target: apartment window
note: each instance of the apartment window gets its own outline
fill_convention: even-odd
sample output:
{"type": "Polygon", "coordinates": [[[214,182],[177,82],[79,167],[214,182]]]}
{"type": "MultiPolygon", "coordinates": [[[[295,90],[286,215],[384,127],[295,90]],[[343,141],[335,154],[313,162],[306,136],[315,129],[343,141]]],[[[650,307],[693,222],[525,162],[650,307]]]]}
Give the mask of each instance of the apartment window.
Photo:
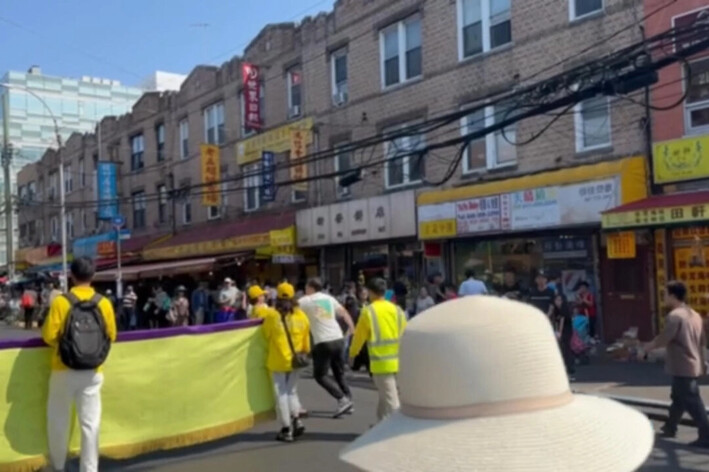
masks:
{"type": "Polygon", "coordinates": [[[511,42],[511,21],[510,8],[511,0],[458,0],[458,13],[459,33],[458,35],[460,60],[482,53],[486,52],[511,42]]]}
{"type": "Polygon", "coordinates": [[[343,187],[338,184],[344,175],[344,173],[353,169],[353,154],[351,149],[348,149],[349,144],[342,144],[335,147],[336,152],[335,157],[335,170],[338,175],[336,179],[337,196],[340,198],[345,198],[351,196],[351,191],[349,187],[343,187]]]}
{"type": "Polygon", "coordinates": [[[288,114],[289,118],[293,118],[301,116],[302,92],[302,73],[300,68],[295,68],[288,71],[287,76],[287,82],[288,102],[289,112],[288,114]]]}
{"type": "Polygon", "coordinates": [[[72,212],[67,212],[65,217],[66,223],[66,228],[67,238],[71,240],[72,239],[74,238],[74,220],[73,216],[74,216],[72,212]]]}
{"type": "Polygon", "coordinates": [[[380,34],[380,47],[382,83],[384,88],[388,87],[414,79],[422,75],[422,47],[421,20],[419,16],[415,16],[385,28],[380,34]]]}
{"type": "Polygon", "coordinates": [[[82,157],[79,161],[78,165],[79,169],[79,178],[80,188],[84,188],[86,185],[86,178],[85,161],[82,157]]]}
{"type": "Polygon", "coordinates": [[[245,166],[241,169],[244,175],[245,184],[244,195],[244,204],[245,211],[253,211],[259,209],[260,205],[261,173],[260,164],[252,164],[254,165],[245,166]]]}
{"type": "Polygon", "coordinates": [[[179,124],[180,148],[180,155],[181,159],[187,159],[189,156],[189,124],[187,119],[183,119],[179,124]]]}
{"type": "Polygon", "coordinates": [[[58,241],[59,226],[58,221],[58,217],[54,215],[51,219],[50,223],[51,239],[54,242],[58,241]]]}
{"type": "Polygon", "coordinates": [[[88,223],[87,214],[86,210],[82,209],[81,212],[81,230],[82,234],[87,234],[88,232],[88,223]]]}
{"type": "Polygon", "coordinates": [[[569,4],[570,20],[574,20],[602,11],[604,6],[603,4],[603,0],[569,0],[569,4]]]}
{"type": "MultiPolygon", "coordinates": [[[[412,153],[424,146],[424,139],[422,135],[418,134],[414,134],[409,136],[403,136],[395,137],[391,140],[385,143],[385,150],[387,161],[385,171],[385,182],[387,188],[391,188],[398,187],[420,182],[422,180],[424,167],[423,155],[412,153]]],[[[399,134],[405,132],[406,126],[385,131],[385,134],[399,134]]]]}
{"type": "Polygon", "coordinates": [[[37,187],[36,182],[33,181],[28,184],[27,189],[27,200],[30,202],[36,201],[34,200],[37,199],[37,187]]]}
{"type": "MultiPolygon", "coordinates": [[[[249,136],[256,133],[259,130],[248,128],[243,124],[246,122],[246,103],[244,93],[243,91],[239,93],[239,98],[241,122],[241,136],[244,137],[249,136]]],[[[260,104],[259,106],[260,120],[263,126],[264,121],[265,105],[265,82],[261,80],[261,84],[259,88],[259,98],[260,104]]]]}
{"type": "Polygon", "coordinates": [[[165,128],[164,124],[158,124],[155,128],[155,135],[157,151],[157,161],[161,162],[165,160],[165,128]]]}
{"type": "MultiPolygon", "coordinates": [[[[516,163],[517,159],[515,141],[516,143],[516,125],[509,125],[504,131],[500,130],[475,139],[469,143],[463,163],[463,169],[465,173],[469,173],[487,169],[494,169],[516,163]]],[[[503,105],[497,105],[474,110],[462,119],[461,128],[462,135],[468,135],[482,130],[493,125],[498,122],[508,119],[511,113],[510,107],[503,105]]]]}
{"type": "Polygon", "coordinates": [[[611,146],[610,102],[608,97],[602,96],[586,100],[575,106],[575,115],[576,149],[579,152],[611,146]]]}
{"type": "Polygon", "coordinates": [[[73,184],[72,165],[64,165],[64,176],[63,174],[64,181],[64,189],[65,193],[69,193],[73,191],[73,184]]]}
{"type": "Polygon", "coordinates": [[[342,106],[348,102],[348,78],[347,55],[347,48],[343,48],[336,51],[331,55],[331,78],[333,98],[333,104],[337,106],[342,106]]]}
{"type": "Polygon", "coordinates": [[[131,137],[131,171],[136,171],[140,170],[144,168],[144,138],[143,134],[138,134],[131,137]]]}
{"type": "Polygon", "coordinates": [[[191,200],[189,196],[182,202],[182,209],[183,225],[187,225],[191,224],[192,220],[192,211],[191,200]]]}
{"type": "Polygon", "coordinates": [[[138,229],[145,228],[146,224],[146,197],[144,191],[140,191],[132,194],[133,229],[138,229]]]}
{"type": "Polygon", "coordinates": [[[205,140],[207,144],[222,144],[226,141],[225,134],[224,103],[218,103],[205,109],[204,114],[205,140]]]}
{"type": "Polygon", "coordinates": [[[709,131],[709,58],[690,63],[690,71],[685,71],[685,76],[689,77],[689,73],[691,70],[691,79],[686,83],[687,97],[685,101],[686,127],[687,134],[694,134],[705,133],[709,131]]]}
{"type": "Polygon", "coordinates": [[[158,203],[158,220],[161,224],[166,222],[167,218],[167,190],[165,184],[157,185],[158,203]]]}

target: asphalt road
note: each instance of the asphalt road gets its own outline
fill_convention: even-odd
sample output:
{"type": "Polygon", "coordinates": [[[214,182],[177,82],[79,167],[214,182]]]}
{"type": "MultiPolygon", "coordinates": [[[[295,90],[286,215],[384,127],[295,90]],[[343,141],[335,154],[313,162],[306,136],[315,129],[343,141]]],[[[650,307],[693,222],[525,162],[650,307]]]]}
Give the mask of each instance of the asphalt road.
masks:
{"type": "MultiPolygon", "coordinates": [[[[328,415],[335,403],[310,379],[304,379],[299,386],[302,401],[312,414],[306,421],[307,432],[301,441],[288,445],[278,443],[272,440],[278,427],[275,423],[260,426],[250,432],[210,444],[181,450],[149,455],[133,461],[119,462],[104,461],[100,470],[113,472],[124,471],[188,472],[199,471],[237,471],[340,472],[357,472],[354,468],[348,466],[338,460],[338,452],[349,442],[368,429],[375,420],[375,409],[376,393],[366,376],[358,376],[353,379],[356,410],[353,415],[337,420],[330,419],[328,415]]],[[[681,428],[678,438],[674,440],[658,440],[654,450],[641,472],[709,471],[709,454],[688,448],[683,445],[695,439],[696,431],[691,428],[681,428]]],[[[582,382],[573,388],[582,390],[586,384],[582,382]]],[[[443,463],[440,470],[446,470],[443,463]]]]}

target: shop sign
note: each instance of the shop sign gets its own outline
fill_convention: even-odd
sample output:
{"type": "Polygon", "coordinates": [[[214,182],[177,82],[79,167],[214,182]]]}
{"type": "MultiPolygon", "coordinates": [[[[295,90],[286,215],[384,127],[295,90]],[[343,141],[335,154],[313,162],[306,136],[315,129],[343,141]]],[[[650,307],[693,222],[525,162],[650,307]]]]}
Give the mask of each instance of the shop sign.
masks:
{"type": "Polygon", "coordinates": [[[265,150],[262,154],[261,173],[261,180],[260,197],[262,202],[274,202],[276,195],[275,172],[275,157],[273,153],[265,150]]]}
{"type": "Polygon", "coordinates": [[[270,245],[274,247],[294,247],[296,243],[295,230],[295,226],[292,225],[287,228],[279,230],[271,230],[269,233],[270,245]]]}
{"type": "Polygon", "coordinates": [[[702,314],[706,314],[709,310],[709,299],[707,295],[709,292],[709,247],[701,247],[701,254],[704,257],[698,257],[697,248],[678,248],[674,250],[675,268],[675,277],[685,283],[688,289],[688,302],[694,309],[702,314]]]}
{"type": "Polygon", "coordinates": [[[298,247],[320,246],[328,244],[337,244],[361,241],[368,241],[411,236],[416,235],[414,191],[408,191],[345,202],[299,211],[296,215],[298,242],[298,247]]]}
{"type": "Polygon", "coordinates": [[[261,86],[260,67],[244,62],[242,68],[243,93],[245,110],[244,123],[245,128],[253,130],[258,130],[262,127],[261,118],[260,102],[261,94],[261,86]]]}
{"type": "MultiPolygon", "coordinates": [[[[654,236],[655,267],[657,304],[658,314],[663,313],[665,306],[665,289],[667,282],[667,261],[665,252],[666,242],[666,230],[662,229],[656,229],[654,236]]],[[[660,330],[664,328],[665,316],[658,316],[658,326],[660,330]]]]}
{"type": "Polygon", "coordinates": [[[146,260],[166,259],[175,259],[233,252],[244,250],[250,250],[270,244],[270,234],[266,232],[255,234],[235,237],[218,240],[214,240],[149,249],[145,250],[143,254],[146,260]]]}
{"type": "Polygon", "coordinates": [[[709,203],[669,207],[654,208],[639,210],[614,212],[603,215],[603,228],[608,229],[621,228],[640,227],[652,225],[666,225],[687,223],[704,222],[709,220],[709,203]]]}
{"type": "Polygon", "coordinates": [[[470,199],[456,202],[456,225],[458,234],[475,233],[481,233],[495,231],[501,229],[501,221],[500,200],[499,196],[492,196],[470,199]]]}
{"type": "Polygon", "coordinates": [[[659,184],[698,179],[709,178],[709,135],[704,135],[663,142],[654,145],[653,152],[653,162],[655,182],[659,184]]]}
{"type": "Polygon", "coordinates": [[[557,198],[559,189],[558,187],[546,187],[516,192],[511,195],[511,229],[515,230],[558,226],[561,224],[559,202],[557,198]]]}
{"type": "Polygon", "coordinates": [[[313,122],[312,118],[307,118],[297,122],[279,127],[256,135],[241,141],[236,144],[236,154],[237,164],[242,165],[257,161],[260,159],[264,151],[270,151],[277,154],[290,151],[292,146],[291,137],[291,129],[298,129],[308,131],[304,136],[304,144],[309,146],[312,142],[312,132],[308,132],[313,128],[313,122]]]}
{"type": "Polygon", "coordinates": [[[118,206],[117,187],[117,164],[113,162],[98,162],[96,168],[98,195],[98,218],[103,220],[115,218],[119,212],[118,206]]]}
{"type": "Polygon", "coordinates": [[[690,239],[692,240],[696,238],[704,239],[709,238],[709,226],[699,226],[697,227],[689,227],[677,228],[672,231],[672,238],[676,240],[683,239],[690,239]]]}
{"type": "MultiPolygon", "coordinates": [[[[116,232],[109,232],[83,238],[78,238],[73,242],[72,251],[74,257],[85,257],[96,258],[97,256],[106,257],[115,257],[116,251],[116,232]]],[[[121,231],[121,239],[124,240],[130,238],[130,230],[125,229],[121,231]]]]}
{"type": "Polygon", "coordinates": [[[542,248],[545,259],[571,259],[578,258],[583,259],[588,258],[588,250],[589,242],[587,238],[579,237],[561,237],[559,238],[551,238],[543,240],[542,248]]]}
{"type": "Polygon", "coordinates": [[[306,159],[307,155],[307,144],[308,142],[307,135],[310,135],[310,131],[298,128],[294,128],[290,130],[291,136],[290,161],[290,174],[291,180],[295,182],[292,185],[292,189],[298,191],[307,191],[308,187],[308,182],[303,180],[308,178],[308,171],[306,159]]]}
{"type": "Polygon", "coordinates": [[[457,234],[456,211],[456,202],[448,202],[439,204],[418,206],[417,210],[418,216],[418,230],[419,238],[423,240],[430,239],[438,239],[452,237],[457,234]]]}
{"type": "Polygon", "coordinates": [[[607,239],[607,255],[608,259],[632,259],[636,257],[636,246],[635,231],[629,231],[627,232],[623,232],[608,234],[607,239]]]}
{"type": "Polygon", "coordinates": [[[218,146],[204,144],[200,146],[201,154],[202,173],[203,195],[202,202],[204,206],[213,207],[221,206],[220,163],[220,151],[218,146]]]}
{"type": "Polygon", "coordinates": [[[619,201],[619,189],[618,178],[607,179],[560,187],[558,197],[560,212],[560,225],[567,225],[579,224],[599,221],[602,213],[617,206],[619,201]]]}
{"type": "Polygon", "coordinates": [[[442,220],[423,222],[419,223],[419,236],[421,240],[432,239],[441,239],[456,236],[457,232],[456,219],[449,219],[447,220],[442,220]]]}

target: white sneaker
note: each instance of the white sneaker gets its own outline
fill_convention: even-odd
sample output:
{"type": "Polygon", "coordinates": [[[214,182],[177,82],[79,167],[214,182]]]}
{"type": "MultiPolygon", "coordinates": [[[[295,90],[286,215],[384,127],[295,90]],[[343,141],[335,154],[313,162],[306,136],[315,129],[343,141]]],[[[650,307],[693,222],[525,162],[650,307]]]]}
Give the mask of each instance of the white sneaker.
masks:
{"type": "Polygon", "coordinates": [[[338,401],[337,409],[332,418],[339,418],[343,415],[351,411],[353,407],[352,401],[346,397],[344,397],[338,401]]]}

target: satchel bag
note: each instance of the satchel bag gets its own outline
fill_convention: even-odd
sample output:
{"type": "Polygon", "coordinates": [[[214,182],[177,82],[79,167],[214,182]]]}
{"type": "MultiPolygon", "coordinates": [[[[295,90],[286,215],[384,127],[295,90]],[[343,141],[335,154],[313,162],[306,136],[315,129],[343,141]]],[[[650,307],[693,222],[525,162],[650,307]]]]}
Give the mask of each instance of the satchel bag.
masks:
{"type": "Polygon", "coordinates": [[[310,365],[310,360],[306,354],[297,352],[295,350],[290,331],[286,322],[285,315],[281,315],[281,320],[283,324],[288,343],[291,351],[293,355],[292,362],[292,369],[301,369],[306,367],[310,365]]]}

